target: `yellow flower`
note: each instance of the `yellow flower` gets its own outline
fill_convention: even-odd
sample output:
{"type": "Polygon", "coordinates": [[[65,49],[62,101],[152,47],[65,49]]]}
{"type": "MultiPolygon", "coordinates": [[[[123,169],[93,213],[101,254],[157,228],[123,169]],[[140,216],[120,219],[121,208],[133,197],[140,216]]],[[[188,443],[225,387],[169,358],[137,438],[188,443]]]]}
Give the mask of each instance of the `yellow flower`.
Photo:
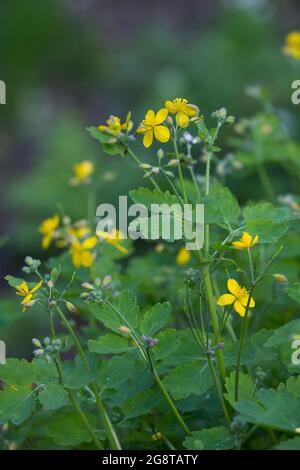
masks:
{"type": "Polygon", "coordinates": [[[176,114],[176,121],[179,126],[183,128],[187,126],[189,122],[189,118],[197,116],[199,114],[199,110],[197,106],[188,103],[186,99],[177,98],[172,101],[168,100],[164,103],[169,112],[176,114]]]}
{"type": "Polygon", "coordinates": [[[131,120],[131,112],[128,112],[125,122],[122,125],[120,117],[114,116],[112,114],[106,122],[107,125],[101,125],[97,128],[102,132],[104,132],[113,135],[114,137],[118,137],[123,130],[130,132],[133,126],[133,122],[131,120]]]}
{"type": "Polygon", "coordinates": [[[42,222],[39,228],[39,232],[43,235],[42,242],[42,248],[46,250],[49,246],[55,235],[55,232],[59,225],[60,221],[59,217],[56,213],[54,216],[47,219],[42,222]]]}
{"type": "Polygon", "coordinates": [[[176,259],[176,263],[181,266],[188,264],[191,258],[191,256],[190,251],[189,251],[184,247],[182,247],[177,254],[176,259]]]}
{"type": "Polygon", "coordinates": [[[82,266],[87,268],[91,266],[94,260],[93,252],[89,251],[94,248],[97,243],[97,237],[93,236],[86,239],[81,243],[80,241],[76,240],[71,243],[71,251],[72,261],[75,268],[79,268],[82,266]]]}
{"type": "Polygon", "coordinates": [[[28,284],[24,281],[19,285],[16,288],[17,292],[15,293],[19,296],[24,297],[24,298],[20,304],[24,306],[23,311],[25,311],[26,305],[29,302],[33,299],[34,295],[34,294],[42,285],[43,281],[42,280],[37,284],[31,289],[30,290],[28,284]]]}
{"type": "Polygon", "coordinates": [[[150,147],[153,142],[153,136],[160,142],[165,143],[169,141],[170,137],[170,131],[163,123],[167,117],[169,111],[165,108],[161,108],[156,115],[153,110],[148,110],[144,119],[138,128],[136,132],[139,134],[144,134],[143,144],[146,148],[150,147]]]}
{"type": "Polygon", "coordinates": [[[288,55],[297,60],[300,60],[300,32],[297,31],[293,31],[288,34],[285,39],[285,45],[283,49],[284,54],[288,55]]]}
{"type": "Polygon", "coordinates": [[[243,235],[240,240],[231,243],[237,249],[247,249],[252,247],[258,242],[259,238],[259,236],[257,235],[253,238],[248,232],[244,232],[243,235]]]}
{"type": "Polygon", "coordinates": [[[120,230],[114,229],[109,232],[108,232],[101,230],[97,230],[96,234],[99,238],[103,239],[109,244],[113,246],[119,251],[124,254],[128,254],[128,249],[121,244],[120,241],[124,239],[124,235],[123,234],[120,230]]]}
{"type": "MultiPolygon", "coordinates": [[[[230,293],[225,294],[220,296],[217,302],[219,306],[224,306],[233,304],[235,310],[239,315],[243,317],[245,315],[246,309],[249,299],[249,294],[245,287],[241,287],[234,279],[229,279],[227,283],[227,287],[230,293]]],[[[249,308],[255,308],[255,303],[252,297],[249,304],[249,308]]]]}
{"type": "Polygon", "coordinates": [[[81,184],[85,184],[89,182],[90,176],[93,174],[94,170],[94,165],[91,161],[87,160],[78,163],[73,166],[74,176],[70,181],[70,182],[73,186],[81,184]]]}

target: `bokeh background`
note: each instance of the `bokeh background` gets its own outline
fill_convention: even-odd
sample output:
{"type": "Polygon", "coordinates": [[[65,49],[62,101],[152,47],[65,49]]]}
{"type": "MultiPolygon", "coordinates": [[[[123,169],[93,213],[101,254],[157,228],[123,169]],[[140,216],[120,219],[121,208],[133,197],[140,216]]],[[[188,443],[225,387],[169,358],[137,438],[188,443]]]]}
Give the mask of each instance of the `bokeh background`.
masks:
{"type": "MultiPolygon", "coordinates": [[[[285,34],[300,27],[300,4],[295,0],[190,0],[185,2],[178,0],[113,0],[2,0],[0,8],[0,78],[7,84],[7,104],[0,107],[0,182],[1,194],[0,217],[0,280],[1,294],[0,337],[9,343],[9,355],[27,354],[28,343],[22,339],[34,321],[37,328],[41,319],[16,313],[18,324],[8,321],[18,304],[2,277],[8,273],[18,275],[26,255],[46,258],[40,247],[40,237],[37,228],[41,220],[53,214],[60,202],[73,219],[80,218],[85,209],[85,188],[70,188],[68,184],[74,163],[87,159],[97,161],[100,188],[97,202],[114,202],[119,194],[125,194],[140,178],[140,173],[127,165],[122,166],[119,159],[102,155],[99,146],[85,131],[86,126],[101,124],[112,113],[124,117],[129,109],[134,112],[133,119],[136,125],[149,107],[157,108],[168,98],[182,96],[199,105],[202,113],[209,116],[213,110],[224,106],[237,117],[249,116],[259,108],[259,104],[245,93],[246,87],[259,84],[266,88],[272,101],[281,114],[291,135],[297,140],[300,129],[299,110],[290,100],[292,81],[300,77],[300,64],[283,56],[282,50],[285,34]]],[[[235,182],[235,192],[242,201],[246,199],[248,189],[244,179],[242,186],[235,182]]],[[[255,185],[255,179],[249,179],[249,187],[255,185]]]]}

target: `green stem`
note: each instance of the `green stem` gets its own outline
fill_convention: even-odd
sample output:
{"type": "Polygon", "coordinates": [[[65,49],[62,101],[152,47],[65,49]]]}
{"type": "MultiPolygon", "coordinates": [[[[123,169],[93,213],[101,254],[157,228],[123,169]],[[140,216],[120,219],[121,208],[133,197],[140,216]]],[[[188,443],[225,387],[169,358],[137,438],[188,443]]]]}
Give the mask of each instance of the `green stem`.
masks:
{"type": "MultiPolygon", "coordinates": [[[[139,166],[143,163],[140,160],[130,148],[129,148],[127,149],[129,154],[137,164],[139,166]]],[[[161,192],[161,190],[159,186],[155,180],[155,179],[151,177],[149,178],[152,184],[157,190],[161,192]]]]}
{"type": "Polygon", "coordinates": [[[251,281],[253,284],[254,280],[254,274],[252,258],[251,252],[250,248],[247,249],[248,253],[249,261],[251,277],[251,281]]]}
{"type": "Polygon", "coordinates": [[[152,359],[150,355],[149,350],[147,350],[147,353],[151,370],[157,384],[161,392],[169,406],[175,417],[178,422],[184,431],[188,434],[190,434],[190,431],[170,396],[164,386],[153,364],[152,359]]]}
{"type": "Polygon", "coordinates": [[[184,183],[180,159],[178,149],[176,137],[175,136],[173,143],[174,141],[174,148],[177,160],[179,161],[178,166],[178,173],[180,181],[182,193],[185,204],[188,204],[188,200],[186,191],[184,183]]]}
{"type": "MultiPolygon", "coordinates": [[[[98,450],[103,450],[103,446],[98,439],[96,434],[89,422],[85,414],[76,400],[75,396],[73,391],[68,388],[64,385],[62,366],[61,366],[59,353],[54,356],[54,360],[57,370],[59,379],[59,383],[64,386],[68,394],[69,399],[83,423],[95,444],[98,450]]],[[[50,322],[50,328],[51,338],[54,339],[56,338],[52,312],[50,310],[49,314],[50,322]]]]}
{"type": "Polygon", "coordinates": [[[197,200],[199,201],[201,200],[201,196],[198,183],[197,182],[193,166],[190,166],[190,172],[195,189],[197,196],[197,200]]]}
{"type": "Polygon", "coordinates": [[[244,318],[243,316],[243,321],[241,331],[237,361],[236,367],[235,384],[235,401],[238,401],[239,391],[239,377],[240,369],[241,357],[243,345],[244,340],[247,327],[247,320],[249,308],[255,286],[252,286],[247,303],[244,318]]]}
{"type": "MultiPolygon", "coordinates": [[[[101,417],[104,426],[107,434],[107,436],[113,450],[121,450],[121,446],[115,430],[108,416],[101,398],[99,388],[97,382],[93,380],[92,385],[92,389],[95,395],[97,408],[101,417]]],[[[69,332],[75,344],[84,366],[89,372],[90,367],[84,351],[74,330],[66,317],[58,305],[56,309],[62,321],[66,328],[69,332]]]]}
{"type": "Polygon", "coordinates": [[[208,362],[209,366],[213,379],[218,395],[224,414],[225,417],[229,425],[231,424],[231,420],[225,403],[221,387],[215,370],[214,365],[210,356],[208,354],[208,362]]]}

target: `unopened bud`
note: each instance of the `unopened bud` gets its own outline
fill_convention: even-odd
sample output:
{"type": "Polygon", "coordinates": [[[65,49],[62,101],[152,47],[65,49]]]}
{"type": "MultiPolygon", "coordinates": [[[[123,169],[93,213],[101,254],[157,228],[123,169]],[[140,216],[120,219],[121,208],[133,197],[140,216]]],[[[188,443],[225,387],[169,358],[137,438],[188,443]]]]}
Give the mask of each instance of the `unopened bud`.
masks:
{"type": "Polygon", "coordinates": [[[130,333],[130,330],[127,326],[123,325],[119,327],[119,331],[124,334],[126,334],[130,333]]]}
{"type": "Polygon", "coordinates": [[[35,304],[36,300],[31,300],[27,302],[22,305],[26,308],[29,308],[33,306],[35,304]]]}
{"type": "Polygon", "coordinates": [[[177,159],[171,159],[168,163],[167,167],[168,166],[174,167],[178,166],[179,162],[179,160],[177,159]]]}
{"type": "Polygon", "coordinates": [[[77,309],[76,308],[71,302],[67,301],[66,304],[67,309],[72,313],[77,313],[77,309]]]}
{"type": "Polygon", "coordinates": [[[112,276],[110,275],[106,275],[104,278],[102,283],[103,287],[106,287],[112,280],[112,276]]]}
{"type": "Polygon", "coordinates": [[[142,163],[138,166],[142,169],[144,170],[148,170],[151,169],[151,165],[146,163],[142,163]]]}
{"type": "Polygon", "coordinates": [[[35,350],[34,349],[33,354],[37,357],[42,356],[44,354],[44,350],[40,348],[35,350]]]}
{"type": "Polygon", "coordinates": [[[225,344],[221,342],[219,344],[218,342],[217,349],[219,349],[223,350],[225,346],[225,344]]]}
{"type": "Polygon", "coordinates": [[[152,167],[151,172],[154,174],[158,174],[160,172],[160,168],[158,167],[152,167]]]}
{"type": "Polygon", "coordinates": [[[42,345],[40,341],[36,338],[33,338],[32,341],[32,343],[35,347],[40,348],[42,347],[42,345]]]}
{"type": "Polygon", "coordinates": [[[166,122],[170,124],[171,125],[173,125],[174,122],[172,117],[170,116],[169,115],[166,119],[166,122]]]}
{"type": "Polygon", "coordinates": [[[117,139],[116,138],[112,138],[110,139],[109,139],[107,143],[113,145],[111,144],[115,144],[117,141],[117,139]]]}
{"type": "Polygon", "coordinates": [[[51,290],[54,286],[54,282],[51,280],[50,279],[47,283],[47,285],[51,290]]]}
{"type": "Polygon", "coordinates": [[[164,153],[163,149],[160,148],[157,152],[157,156],[160,161],[164,156],[164,153]]]}
{"type": "Polygon", "coordinates": [[[161,432],[158,432],[152,435],[152,439],[153,441],[157,441],[162,440],[163,435],[162,434],[161,432]]]}
{"type": "Polygon", "coordinates": [[[91,284],[87,282],[85,282],[81,284],[82,287],[86,289],[93,290],[94,288],[95,287],[91,284]]]}
{"type": "Polygon", "coordinates": [[[288,280],[286,276],[282,274],[278,273],[274,273],[276,274],[273,274],[273,278],[278,282],[282,283],[283,282],[287,282],[288,280]]]}

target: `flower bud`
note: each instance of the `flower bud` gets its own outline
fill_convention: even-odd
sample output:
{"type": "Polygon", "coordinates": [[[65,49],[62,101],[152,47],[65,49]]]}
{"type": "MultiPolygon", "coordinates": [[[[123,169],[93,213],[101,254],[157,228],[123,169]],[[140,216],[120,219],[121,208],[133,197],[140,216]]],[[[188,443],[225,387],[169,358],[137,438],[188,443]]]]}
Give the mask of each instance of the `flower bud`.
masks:
{"type": "Polygon", "coordinates": [[[102,285],[104,287],[106,287],[112,280],[112,276],[110,275],[106,275],[103,280],[102,285]]]}
{"type": "Polygon", "coordinates": [[[163,149],[160,148],[157,152],[157,156],[160,161],[164,156],[164,153],[163,149]]]}
{"type": "Polygon", "coordinates": [[[44,354],[44,350],[40,348],[39,348],[35,350],[34,349],[33,354],[37,357],[42,356],[44,354]]]}
{"type": "Polygon", "coordinates": [[[274,275],[273,273],[273,277],[276,281],[281,283],[286,282],[288,281],[287,277],[284,275],[279,273],[275,273],[274,275]]]}
{"type": "Polygon", "coordinates": [[[153,441],[157,441],[162,440],[163,435],[162,434],[161,432],[158,432],[152,435],[152,439],[153,441]]]}
{"type": "Polygon", "coordinates": [[[41,342],[36,338],[33,338],[32,340],[32,344],[38,348],[41,348],[42,346],[41,342]]]}
{"type": "Polygon", "coordinates": [[[77,309],[76,308],[71,302],[67,301],[66,304],[67,309],[72,313],[77,313],[77,309]]]}
{"type": "Polygon", "coordinates": [[[157,167],[152,167],[151,173],[152,172],[154,174],[158,174],[160,171],[161,170],[157,167]]]}
{"type": "Polygon", "coordinates": [[[170,124],[171,125],[173,125],[174,122],[172,117],[170,116],[169,115],[166,119],[166,122],[170,124]]]}
{"type": "Polygon", "coordinates": [[[140,168],[144,170],[148,170],[151,169],[151,165],[146,163],[142,163],[139,165],[139,169],[140,168]]]}
{"type": "Polygon", "coordinates": [[[81,284],[82,287],[86,289],[93,290],[94,288],[95,287],[91,284],[87,282],[85,282],[81,284]]]}
{"type": "Polygon", "coordinates": [[[124,334],[126,334],[130,333],[130,330],[127,326],[123,325],[119,327],[119,331],[124,334]]]}
{"type": "Polygon", "coordinates": [[[168,162],[167,166],[176,167],[178,166],[179,162],[179,160],[177,159],[172,159],[168,162]]]}

